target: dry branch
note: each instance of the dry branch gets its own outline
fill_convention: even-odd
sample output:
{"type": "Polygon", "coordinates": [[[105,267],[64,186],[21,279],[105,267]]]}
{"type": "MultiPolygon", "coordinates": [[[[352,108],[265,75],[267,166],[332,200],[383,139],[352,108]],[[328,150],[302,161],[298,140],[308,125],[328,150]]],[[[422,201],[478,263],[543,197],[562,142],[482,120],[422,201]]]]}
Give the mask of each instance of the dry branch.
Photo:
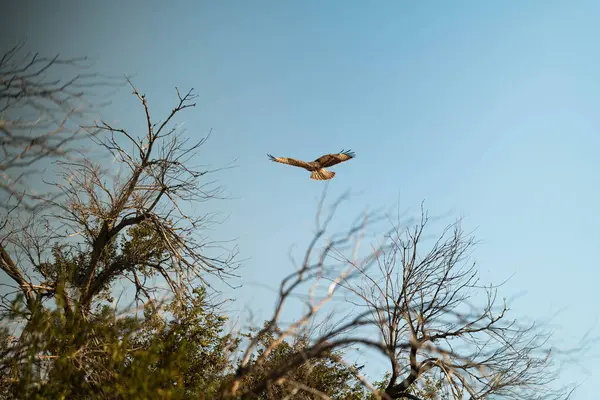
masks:
{"type": "Polygon", "coordinates": [[[37,53],[23,53],[24,42],[11,48],[0,57],[0,192],[10,200],[1,202],[1,208],[9,207],[16,203],[23,207],[31,208],[38,205],[38,201],[51,194],[37,191],[30,183],[32,177],[40,172],[39,165],[41,161],[67,157],[72,154],[82,139],[86,138],[91,132],[86,132],[79,126],[93,109],[103,105],[91,102],[92,90],[97,87],[117,86],[122,84],[118,80],[93,73],[81,73],[90,67],[86,62],[86,58],[61,58],[57,55],[49,58],[41,56],[37,53]],[[65,79],[64,74],[73,69],[77,71],[74,75],[65,79]]]}

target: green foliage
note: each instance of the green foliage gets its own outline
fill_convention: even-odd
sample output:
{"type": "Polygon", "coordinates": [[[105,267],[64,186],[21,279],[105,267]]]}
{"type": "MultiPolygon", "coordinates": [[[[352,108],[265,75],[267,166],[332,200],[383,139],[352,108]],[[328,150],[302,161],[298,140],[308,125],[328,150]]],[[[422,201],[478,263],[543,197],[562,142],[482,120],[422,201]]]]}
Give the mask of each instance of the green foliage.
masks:
{"type": "MultiPolygon", "coordinates": [[[[198,288],[188,303],[173,302],[157,310],[147,304],[142,316],[119,316],[112,307],[105,306],[89,320],[79,320],[66,318],[60,307],[50,311],[39,306],[39,311],[30,317],[17,345],[10,345],[9,331],[5,328],[0,331],[3,377],[0,381],[1,398],[49,399],[91,399],[95,398],[114,399],[142,398],[181,399],[219,399],[219,389],[233,376],[235,364],[231,355],[237,352],[241,341],[225,331],[227,318],[219,313],[208,303],[205,291],[198,288]]],[[[255,395],[257,399],[274,400],[293,394],[290,398],[295,400],[316,399],[315,395],[301,388],[309,387],[337,400],[371,400],[376,398],[356,379],[354,372],[363,368],[356,365],[349,366],[341,361],[343,353],[338,351],[316,360],[308,361],[286,375],[284,380],[255,395]]],[[[254,371],[243,380],[242,388],[250,388],[292,357],[303,351],[309,344],[309,337],[301,337],[291,342],[284,341],[275,346],[263,363],[257,365],[257,360],[276,341],[272,334],[261,336],[259,347],[248,366],[254,371]]],[[[438,383],[427,377],[421,387],[412,389],[411,393],[419,395],[423,400],[439,399],[434,395],[439,388],[438,383]]],[[[16,320],[26,314],[23,300],[18,298],[9,319],[16,320]]],[[[383,390],[387,382],[385,378],[376,385],[383,390]]]]}
{"type": "Polygon", "coordinates": [[[150,264],[156,264],[167,254],[167,250],[163,243],[158,236],[158,234],[149,221],[142,221],[141,223],[132,227],[127,230],[126,234],[121,235],[119,261],[122,265],[126,265],[130,269],[134,269],[143,275],[148,277],[156,274],[156,271],[148,266],[150,264]]]}
{"type": "MultiPolygon", "coordinates": [[[[280,384],[271,385],[267,390],[261,393],[255,393],[257,399],[272,400],[284,398],[292,392],[298,391],[291,399],[311,399],[316,397],[305,390],[299,389],[300,385],[314,389],[326,395],[335,400],[339,399],[358,400],[364,398],[364,391],[355,377],[354,371],[361,369],[355,365],[349,366],[341,362],[343,353],[338,351],[329,353],[323,358],[307,361],[298,368],[287,374],[280,384]]],[[[259,381],[266,378],[270,372],[276,370],[292,357],[303,352],[309,344],[309,339],[306,335],[299,337],[291,343],[284,341],[275,346],[265,359],[264,363],[257,364],[257,359],[263,355],[266,349],[272,347],[275,339],[271,333],[261,335],[257,352],[253,356],[248,366],[253,372],[243,381],[243,386],[250,388],[259,381]]]]}
{"type": "MultiPolygon", "coordinates": [[[[448,399],[444,391],[443,378],[429,375],[426,375],[422,377],[413,385],[407,390],[407,393],[413,395],[422,400],[448,400],[448,399]]],[[[391,376],[391,372],[387,372],[382,379],[374,383],[374,387],[381,392],[384,392],[389,382],[391,376]]],[[[369,393],[365,395],[368,400],[375,400],[375,395],[369,393]]]]}
{"type": "MultiPolygon", "coordinates": [[[[1,381],[3,398],[29,398],[33,399],[62,398],[88,399],[95,398],[117,399],[126,398],[154,398],[177,399],[198,398],[201,394],[208,398],[213,398],[229,366],[229,354],[238,343],[222,331],[227,320],[207,304],[204,291],[196,290],[194,298],[184,305],[179,302],[170,303],[161,314],[147,306],[144,318],[116,315],[113,308],[106,307],[88,320],[68,319],[59,307],[51,312],[40,307],[38,313],[30,317],[18,345],[10,349],[7,339],[8,331],[2,331],[3,347],[2,369],[9,377],[1,381]]],[[[22,299],[18,299],[10,318],[15,320],[23,315],[22,299]]]]}
{"type": "Polygon", "coordinates": [[[150,309],[146,310],[145,323],[130,342],[141,353],[151,350],[157,357],[150,369],[151,374],[167,369],[178,378],[176,382],[167,379],[162,386],[162,390],[172,390],[177,394],[177,398],[198,398],[201,394],[208,398],[215,396],[223,378],[230,372],[230,354],[236,350],[239,341],[223,331],[228,318],[219,314],[207,303],[205,290],[198,289],[194,290],[195,297],[183,306],[178,302],[174,302],[167,307],[168,318],[163,318],[150,309]]]}

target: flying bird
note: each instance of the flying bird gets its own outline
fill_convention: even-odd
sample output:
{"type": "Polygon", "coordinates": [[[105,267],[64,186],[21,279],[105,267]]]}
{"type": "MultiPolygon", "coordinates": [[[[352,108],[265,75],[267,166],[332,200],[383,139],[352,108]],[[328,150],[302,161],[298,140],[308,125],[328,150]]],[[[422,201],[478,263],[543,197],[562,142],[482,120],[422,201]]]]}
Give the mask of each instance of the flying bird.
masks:
{"type": "Polygon", "coordinates": [[[343,150],[341,152],[334,154],[330,154],[324,155],[313,161],[307,162],[291,158],[281,157],[274,157],[268,153],[267,155],[272,161],[297,167],[303,168],[311,172],[310,178],[314,180],[331,180],[337,173],[326,170],[325,168],[347,161],[355,157],[355,153],[350,150],[347,151],[343,150]]]}

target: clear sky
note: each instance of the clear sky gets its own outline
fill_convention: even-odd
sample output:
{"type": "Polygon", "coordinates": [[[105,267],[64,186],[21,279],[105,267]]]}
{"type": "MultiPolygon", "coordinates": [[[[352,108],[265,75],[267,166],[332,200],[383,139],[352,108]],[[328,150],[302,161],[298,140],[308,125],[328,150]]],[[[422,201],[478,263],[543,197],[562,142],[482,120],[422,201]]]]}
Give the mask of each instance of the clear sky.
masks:
{"type": "MultiPolygon", "coordinates": [[[[355,149],[358,158],[333,169],[338,175],[328,184],[332,197],[350,188],[363,193],[344,209],[344,218],[351,220],[367,207],[399,205],[415,213],[422,199],[433,214],[465,215],[465,225],[482,241],[474,253],[484,280],[497,283],[515,274],[500,293],[514,299],[514,314],[542,320],[558,313],[552,321],[561,344],[575,343],[589,329],[598,334],[600,223],[600,156],[600,1],[376,1],[170,1],[24,1],[12,2],[13,24],[0,24],[2,43],[28,37],[28,46],[43,53],[93,57],[97,70],[111,75],[135,74],[135,84],[145,92],[153,109],[168,112],[175,100],[173,86],[197,88],[198,108],[180,114],[189,135],[203,135],[212,127],[215,133],[204,149],[201,162],[221,166],[236,158],[238,167],[219,175],[235,199],[211,205],[230,217],[215,233],[224,239],[238,236],[242,257],[250,257],[240,272],[247,285],[231,295],[258,312],[271,310],[274,294],[254,282],[273,287],[292,269],[287,257],[291,244],[302,249],[310,236],[316,201],[325,183],[308,180],[308,173],[269,162],[265,154],[309,159],[345,148],[355,149]]],[[[585,381],[572,399],[583,400],[597,398],[593,377],[600,378],[597,362],[583,360],[580,367],[570,366],[564,379],[585,381]]],[[[126,89],[115,98],[106,118],[143,128],[141,111],[126,89]]]]}

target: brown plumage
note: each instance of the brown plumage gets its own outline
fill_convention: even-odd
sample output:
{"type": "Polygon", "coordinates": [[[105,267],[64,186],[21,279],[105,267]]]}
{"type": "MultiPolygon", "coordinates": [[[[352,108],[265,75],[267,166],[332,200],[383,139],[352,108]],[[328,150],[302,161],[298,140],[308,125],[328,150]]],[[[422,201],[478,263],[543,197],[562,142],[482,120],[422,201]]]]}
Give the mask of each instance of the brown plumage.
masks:
{"type": "Polygon", "coordinates": [[[341,152],[334,154],[330,154],[324,155],[313,161],[307,162],[291,158],[281,157],[274,157],[268,153],[267,155],[272,161],[303,168],[311,172],[310,178],[316,180],[328,180],[333,178],[336,173],[327,170],[324,168],[333,166],[351,159],[355,157],[355,153],[350,150],[346,151],[342,150],[341,152]]]}

